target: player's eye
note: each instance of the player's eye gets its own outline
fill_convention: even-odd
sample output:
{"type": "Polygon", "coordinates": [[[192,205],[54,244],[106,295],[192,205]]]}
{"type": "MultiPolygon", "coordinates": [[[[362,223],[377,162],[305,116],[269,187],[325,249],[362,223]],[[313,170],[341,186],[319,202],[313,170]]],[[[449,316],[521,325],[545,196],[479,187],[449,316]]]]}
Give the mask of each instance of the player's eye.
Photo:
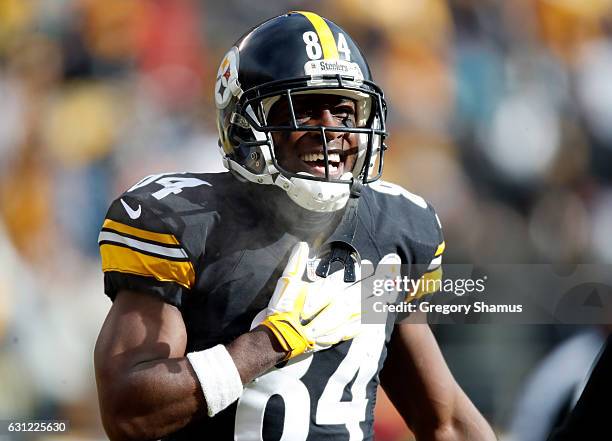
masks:
{"type": "Polygon", "coordinates": [[[298,124],[302,124],[306,122],[312,118],[313,114],[312,110],[310,109],[295,109],[295,114],[296,120],[298,124]]]}
{"type": "Polygon", "coordinates": [[[334,107],[333,111],[334,117],[340,121],[341,125],[348,127],[355,127],[355,112],[352,106],[344,105],[334,107]]]}

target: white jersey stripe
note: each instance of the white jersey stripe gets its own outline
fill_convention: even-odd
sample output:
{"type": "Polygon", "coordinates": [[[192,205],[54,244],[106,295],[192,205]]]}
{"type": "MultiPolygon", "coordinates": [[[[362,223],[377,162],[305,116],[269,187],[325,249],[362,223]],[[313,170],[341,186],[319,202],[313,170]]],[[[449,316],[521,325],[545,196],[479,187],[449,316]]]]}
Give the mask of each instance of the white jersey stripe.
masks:
{"type": "Polygon", "coordinates": [[[159,245],[156,245],[130,238],[111,232],[105,231],[101,231],[98,238],[98,243],[103,242],[101,241],[113,242],[126,245],[132,248],[159,255],[175,258],[187,258],[188,256],[182,248],[170,248],[159,245]]]}
{"type": "Polygon", "coordinates": [[[442,255],[440,255],[432,260],[427,270],[427,272],[429,272],[435,269],[441,265],[442,261],[442,255]]]}

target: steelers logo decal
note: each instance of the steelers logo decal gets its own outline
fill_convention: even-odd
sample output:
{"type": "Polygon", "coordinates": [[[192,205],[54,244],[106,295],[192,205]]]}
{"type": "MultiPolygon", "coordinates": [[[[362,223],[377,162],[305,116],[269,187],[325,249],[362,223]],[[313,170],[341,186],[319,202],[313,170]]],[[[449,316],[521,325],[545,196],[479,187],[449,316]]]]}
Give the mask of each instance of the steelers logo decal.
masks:
{"type": "Polygon", "coordinates": [[[222,109],[227,106],[232,96],[238,96],[241,92],[238,80],[238,49],[234,46],[224,57],[218,70],[216,78],[215,91],[215,101],[217,108],[222,109]]]}

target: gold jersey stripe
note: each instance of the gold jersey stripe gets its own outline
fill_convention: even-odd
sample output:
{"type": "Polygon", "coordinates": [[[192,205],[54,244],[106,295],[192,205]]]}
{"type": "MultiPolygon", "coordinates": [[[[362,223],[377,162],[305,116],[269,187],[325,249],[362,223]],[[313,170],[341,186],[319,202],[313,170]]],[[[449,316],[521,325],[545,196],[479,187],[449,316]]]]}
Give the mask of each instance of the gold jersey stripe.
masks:
{"type": "Polygon", "coordinates": [[[406,300],[410,301],[421,298],[422,296],[436,292],[440,290],[442,285],[442,279],[443,271],[442,267],[439,267],[433,271],[426,273],[419,279],[419,283],[418,290],[414,293],[409,294],[406,300]]]}
{"type": "Polygon", "coordinates": [[[311,12],[301,11],[295,11],[301,14],[309,20],[313,26],[318,36],[323,52],[324,59],[339,59],[338,49],[332,32],[330,28],[323,18],[316,14],[311,12]]]}
{"type": "Polygon", "coordinates": [[[439,256],[444,252],[445,248],[445,242],[443,241],[438,247],[435,253],[434,257],[438,257],[439,256]]]}
{"type": "Polygon", "coordinates": [[[102,261],[102,268],[104,272],[111,271],[115,271],[149,277],[153,277],[160,281],[177,283],[189,289],[193,287],[195,280],[195,272],[192,264],[188,261],[174,261],[141,253],[126,247],[105,243],[100,246],[100,250],[102,261]]]}
{"type": "Polygon", "coordinates": [[[161,244],[178,245],[179,243],[175,236],[171,234],[157,233],[152,232],[133,227],[119,222],[108,219],[104,220],[103,228],[109,228],[117,232],[127,234],[135,237],[160,243],[161,244]]]}

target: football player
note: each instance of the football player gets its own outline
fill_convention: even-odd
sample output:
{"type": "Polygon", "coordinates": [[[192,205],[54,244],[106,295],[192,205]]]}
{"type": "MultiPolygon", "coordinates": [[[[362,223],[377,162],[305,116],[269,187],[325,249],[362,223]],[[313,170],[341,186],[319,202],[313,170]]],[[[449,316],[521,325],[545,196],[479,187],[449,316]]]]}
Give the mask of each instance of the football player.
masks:
{"type": "Polygon", "coordinates": [[[214,91],[221,153],[228,172],[217,174],[180,173],[150,176],[140,181],[112,203],[99,236],[106,294],[114,301],[95,348],[95,366],[103,424],[111,440],[139,439],[192,440],[360,440],[373,438],[373,413],[377,387],[381,384],[419,440],[494,440],[490,427],[454,381],[427,325],[396,324],[396,315],[389,313],[382,325],[360,325],[360,284],[363,261],[376,266],[376,277],[388,276],[402,264],[414,279],[438,275],[444,247],[440,224],[430,204],[397,186],[379,180],[384,160],[386,104],[381,89],[373,82],[367,62],[351,37],[333,22],[309,12],[294,12],[270,19],[244,35],[225,55],[219,68],[214,91]]]}

